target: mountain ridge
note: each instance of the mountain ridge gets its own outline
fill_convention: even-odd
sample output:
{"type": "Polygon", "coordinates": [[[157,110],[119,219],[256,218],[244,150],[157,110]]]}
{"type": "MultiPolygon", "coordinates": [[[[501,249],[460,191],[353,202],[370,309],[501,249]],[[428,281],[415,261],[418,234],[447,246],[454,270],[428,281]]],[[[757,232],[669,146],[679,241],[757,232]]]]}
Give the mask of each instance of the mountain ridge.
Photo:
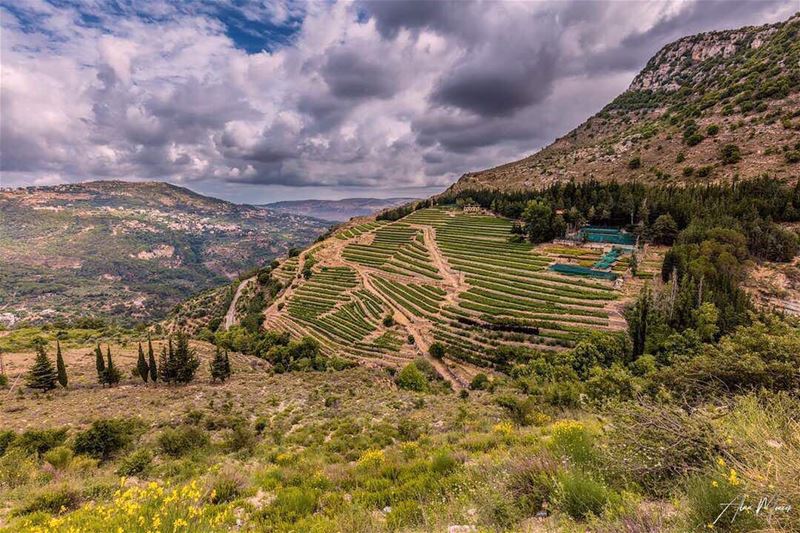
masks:
{"type": "Polygon", "coordinates": [[[288,213],[300,214],[322,219],[343,222],[354,217],[368,216],[385,209],[399,206],[418,199],[407,197],[396,197],[383,199],[366,197],[357,197],[337,200],[318,200],[314,199],[308,200],[282,201],[258,205],[266,208],[288,213]]]}
{"type": "Polygon", "coordinates": [[[474,188],[494,188],[511,190],[540,189],[559,182],[596,180],[641,181],[675,184],[734,180],[760,176],[766,172],[780,178],[797,179],[797,161],[800,155],[796,132],[800,129],[800,37],[800,13],[780,23],[686,36],[665,46],[651,58],[625,91],[602,110],[571,131],[530,156],[481,171],[466,173],[448,189],[448,193],[474,188]],[[733,155],[725,157],[730,144],[733,155]]]}

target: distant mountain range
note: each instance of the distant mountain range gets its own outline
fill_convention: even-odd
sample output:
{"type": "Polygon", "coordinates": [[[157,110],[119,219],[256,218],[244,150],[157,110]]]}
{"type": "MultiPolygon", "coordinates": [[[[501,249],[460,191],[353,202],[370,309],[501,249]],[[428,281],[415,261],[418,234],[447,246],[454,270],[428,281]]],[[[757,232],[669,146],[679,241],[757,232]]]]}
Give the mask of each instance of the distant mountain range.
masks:
{"type": "Polygon", "coordinates": [[[385,199],[367,198],[350,198],[339,200],[313,200],[285,201],[266,204],[263,207],[286,213],[309,216],[325,220],[336,221],[345,221],[358,216],[368,216],[384,209],[395,207],[416,200],[415,198],[389,198],[385,199]]]}
{"type": "Polygon", "coordinates": [[[120,318],[132,322],[163,317],[171,307],[191,295],[226,282],[241,272],[259,266],[287,252],[289,247],[307,245],[326,230],[329,224],[313,218],[233,203],[200,195],[184,188],[158,182],[136,183],[116,181],[99,181],[78,184],[0,190],[0,308],[0,319],[7,324],[20,320],[93,315],[120,318]]]}

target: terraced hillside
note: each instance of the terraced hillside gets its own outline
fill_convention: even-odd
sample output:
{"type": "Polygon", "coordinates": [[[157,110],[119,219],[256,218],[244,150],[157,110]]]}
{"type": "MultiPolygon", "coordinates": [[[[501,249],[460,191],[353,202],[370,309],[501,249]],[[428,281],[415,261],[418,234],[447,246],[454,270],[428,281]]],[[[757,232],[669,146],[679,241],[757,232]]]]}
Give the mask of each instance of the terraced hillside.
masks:
{"type": "MultiPolygon", "coordinates": [[[[309,335],[317,339],[326,351],[373,365],[397,365],[421,355],[428,356],[439,372],[457,386],[463,385],[479,371],[507,371],[510,365],[505,347],[530,346],[559,351],[574,345],[578,339],[592,331],[624,328],[625,324],[618,310],[622,292],[614,288],[612,282],[557,274],[547,268],[565,253],[596,261],[600,253],[595,250],[511,242],[512,221],[492,216],[465,213],[454,208],[440,207],[419,210],[395,222],[375,221],[354,223],[279,269],[289,286],[266,311],[265,328],[287,331],[296,337],[309,335]],[[446,356],[439,361],[426,354],[434,341],[446,346],[446,356]],[[309,278],[305,279],[298,265],[311,265],[309,278]]],[[[622,260],[616,270],[625,270],[626,261],[622,260]]]]}

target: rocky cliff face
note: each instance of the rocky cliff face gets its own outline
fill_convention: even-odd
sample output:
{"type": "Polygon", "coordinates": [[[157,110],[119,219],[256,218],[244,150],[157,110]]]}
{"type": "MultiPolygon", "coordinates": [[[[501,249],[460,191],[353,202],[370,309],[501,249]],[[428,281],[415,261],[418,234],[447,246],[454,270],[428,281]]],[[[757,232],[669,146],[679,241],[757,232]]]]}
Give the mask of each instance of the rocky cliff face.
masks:
{"type": "Polygon", "coordinates": [[[600,112],[546,148],[524,159],[479,172],[465,174],[452,188],[458,190],[487,187],[509,189],[537,188],[568,180],[634,180],[667,183],[705,182],[752,178],[767,173],[779,179],[795,180],[800,174],[800,138],[800,17],[799,13],[783,23],[700,34],[683,38],[666,46],[655,55],[635,78],[628,89],[600,112]]]}

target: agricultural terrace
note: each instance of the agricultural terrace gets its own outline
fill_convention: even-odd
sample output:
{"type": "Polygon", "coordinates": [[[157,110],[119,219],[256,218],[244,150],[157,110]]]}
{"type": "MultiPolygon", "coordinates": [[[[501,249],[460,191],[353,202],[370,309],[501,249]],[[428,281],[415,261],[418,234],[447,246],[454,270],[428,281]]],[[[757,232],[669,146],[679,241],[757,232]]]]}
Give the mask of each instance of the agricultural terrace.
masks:
{"type": "MultiPolygon", "coordinates": [[[[296,278],[293,286],[275,304],[288,312],[268,313],[267,327],[285,330],[295,335],[311,335],[320,341],[324,349],[341,355],[390,365],[415,356],[437,340],[447,347],[446,363],[458,374],[468,375],[479,367],[502,371],[508,370],[508,362],[500,347],[523,345],[555,350],[571,347],[587,332],[624,326],[613,302],[620,296],[610,282],[558,275],[547,268],[562,257],[592,265],[602,258],[601,251],[576,247],[538,246],[510,241],[512,221],[492,216],[466,214],[452,209],[427,207],[392,223],[363,223],[341,230],[332,238],[316,247],[315,256],[323,258],[314,265],[310,279],[296,278]],[[384,324],[383,317],[394,314],[397,324],[384,324]]],[[[624,257],[614,269],[625,269],[628,260],[624,257]]]]}

